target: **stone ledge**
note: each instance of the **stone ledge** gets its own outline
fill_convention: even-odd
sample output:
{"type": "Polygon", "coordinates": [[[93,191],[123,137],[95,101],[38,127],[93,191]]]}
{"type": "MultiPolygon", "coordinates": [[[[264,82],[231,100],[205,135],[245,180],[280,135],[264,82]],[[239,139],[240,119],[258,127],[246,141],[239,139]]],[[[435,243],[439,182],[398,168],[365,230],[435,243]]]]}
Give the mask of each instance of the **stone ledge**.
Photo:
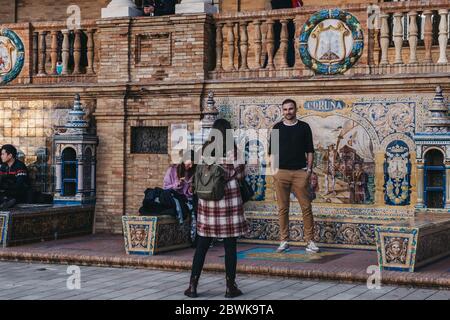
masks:
{"type": "MultiPolygon", "coordinates": [[[[118,257],[104,257],[63,254],[18,252],[14,251],[8,251],[6,252],[0,252],[0,261],[9,261],[32,262],[60,264],[74,264],[86,266],[113,267],[124,267],[143,268],[178,271],[191,271],[191,262],[172,260],[161,260],[141,259],[132,257],[128,258],[118,257]]],[[[261,266],[238,265],[237,271],[242,274],[268,276],[277,276],[304,279],[315,279],[337,281],[342,281],[356,283],[366,283],[368,275],[364,272],[341,272],[310,270],[296,270],[288,268],[261,266]]],[[[450,289],[450,277],[429,278],[425,273],[423,276],[415,273],[413,277],[408,273],[402,273],[400,276],[398,273],[394,275],[383,275],[382,281],[382,285],[400,285],[433,288],[450,289]]],[[[203,270],[211,272],[224,272],[224,265],[216,263],[205,263],[203,270]]]]}

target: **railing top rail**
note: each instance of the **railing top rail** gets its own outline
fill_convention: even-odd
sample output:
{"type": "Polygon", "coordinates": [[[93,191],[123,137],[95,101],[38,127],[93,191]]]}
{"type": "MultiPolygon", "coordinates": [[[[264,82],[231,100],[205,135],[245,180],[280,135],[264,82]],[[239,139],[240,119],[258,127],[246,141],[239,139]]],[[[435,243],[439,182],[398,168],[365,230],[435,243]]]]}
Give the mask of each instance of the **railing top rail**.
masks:
{"type": "MultiPolygon", "coordinates": [[[[254,20],[258,19],[262,20],[273,19],[282,19],[280,18],[292,19],[300,15],[305,15],[309,16],[320,10],[327,9],[333,9],[337,8],[352,12],[367,12],[369,4],[346,4],[338,7],[333,5],[323,6],[305,6],[300,8],[257,11],[253,11],[232,13],[222,13],[214,14],[214,18],[216,22],[220,22],[250,20],[254,20]]],[[[415,10],[416,11],[450,9],[450,1],[446,0],[434,0],[425,2],[424,0],[415,0],[417,1],[393,2],[380,3],[374,4],[380,7],[381,12],[388,12],[401,11],[406,12],[415,10]]]]}
{"type": "MultiPolygon", "coordinates": [[[[43,21],[44,22],[22,23],[16,23],[0,24],[0,29],[6,28],[9,29],[26,29],[30,28],[36,30],[42,30],[46,31],[57,30],[61,30],[68,29],[67,22],[65,21],[57,21],[53,22],[43,21]]],[[[94,19],[87,20],[82,20],[80,23],[80,29],[85,30],[83,29],[95,28],[97,25],[97,21],[94,19]]]]}
{"type": "MultiPolygon", "coordinates": [[[[51,22],[44,21],[46,22],[35,22],[31,23],[32,28],[36,30],[43,30],[41,29],[48,30],[54,30],[54,29],[58,30],[69,29],[67,25],[67,21],[63,21],[51,22]]],[[[96,27],[97,23],[95,19],[89,19],[84,20],[80,20],[80,29],[84,29],[96,27]]]]}

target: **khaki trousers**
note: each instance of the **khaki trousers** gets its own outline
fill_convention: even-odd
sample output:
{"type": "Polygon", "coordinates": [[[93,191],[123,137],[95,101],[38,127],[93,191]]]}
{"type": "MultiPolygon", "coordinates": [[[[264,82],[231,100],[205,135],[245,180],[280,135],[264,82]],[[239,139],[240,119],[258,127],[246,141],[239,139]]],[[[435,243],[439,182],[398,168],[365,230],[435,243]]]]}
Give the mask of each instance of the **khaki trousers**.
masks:
{"type": "Polygon", "coordinates": [[[308,242],[313,239],[314,231],[314,225],[311,202],[308,192],[308,185],[309,181],[307,172],[303,169],[297,170],[291,170],[279,169],[277,173],[274,176],[274,181],[276,193],[279,214],[280,234],[281,241],[289,241],[289,215],[290,197],[291,189],[296,197],[300,205],[303,214],[304,234],[304,240],[308,242]]]}

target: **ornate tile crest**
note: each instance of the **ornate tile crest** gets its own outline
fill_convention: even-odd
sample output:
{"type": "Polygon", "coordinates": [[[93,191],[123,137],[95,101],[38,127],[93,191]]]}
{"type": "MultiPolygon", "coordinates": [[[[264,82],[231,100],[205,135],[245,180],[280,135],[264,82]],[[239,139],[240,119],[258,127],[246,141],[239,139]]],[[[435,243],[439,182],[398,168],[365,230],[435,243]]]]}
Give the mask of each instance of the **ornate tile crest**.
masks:
{"type": "Polygon", "coordinates": [[[324,9],[314,14],[303,26],[300,37],[300,55],[303,62],[306,66],[318,74],[326,74],[330,75],[343,73],[353,66],[362,55],[364,45],[363,32],[359,22],[354,16],[347,12],[337,9],[324,9]]]}
{"type": "Polygon", "coordinates": [[[16,78],[20,73],[22,69],[24,62],[24,46],[21,40],[15,32],[11,30],[7,29],[0,29],[0,85],[10,82],[16,78]]]}
{"type": "Polygon", "coordinates": [[[392,226],[379,226],[375,228],[378,258],[380,267],[381,267],[387,270],[408,271],[413,272],[416,261],[416,253],[418,237],[418,228],[408,228],[392,226]]]}
{"type": "Polygon", "coordinates": [[[125,249],[127,254],[136,254],[153,255],[154,251],[154,246],[156,235],[156,226],[158,218],[156,217],[139,217],[133,216],[129,217],[125,216],[122,218],[123,222],[124,237],[125,245],[125,249]]]}
{"type": "Polygon", "coordinates": [[[408,205],[410,201],[410,184],[411,166],[409,149],[405,142],[401,141],[393,141],[388,146],[386,150],[384,168],[385,182],[384,186],[385,192],[385,203],[389,205],[408,205]]]}

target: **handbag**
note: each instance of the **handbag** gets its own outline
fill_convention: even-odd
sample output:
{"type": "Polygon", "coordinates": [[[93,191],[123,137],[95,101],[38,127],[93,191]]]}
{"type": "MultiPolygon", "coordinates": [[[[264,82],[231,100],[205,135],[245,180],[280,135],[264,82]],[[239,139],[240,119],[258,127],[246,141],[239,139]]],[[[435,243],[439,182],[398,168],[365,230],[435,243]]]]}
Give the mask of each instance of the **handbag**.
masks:
{"type": "Polygon", "coordinates": [[[239,182],[239,184],[241,196],[243,203],[245,203],[249,201],[253,197],[255,193],[251,186],[249,184],[244,178],[243,180],[239,182]]]}

